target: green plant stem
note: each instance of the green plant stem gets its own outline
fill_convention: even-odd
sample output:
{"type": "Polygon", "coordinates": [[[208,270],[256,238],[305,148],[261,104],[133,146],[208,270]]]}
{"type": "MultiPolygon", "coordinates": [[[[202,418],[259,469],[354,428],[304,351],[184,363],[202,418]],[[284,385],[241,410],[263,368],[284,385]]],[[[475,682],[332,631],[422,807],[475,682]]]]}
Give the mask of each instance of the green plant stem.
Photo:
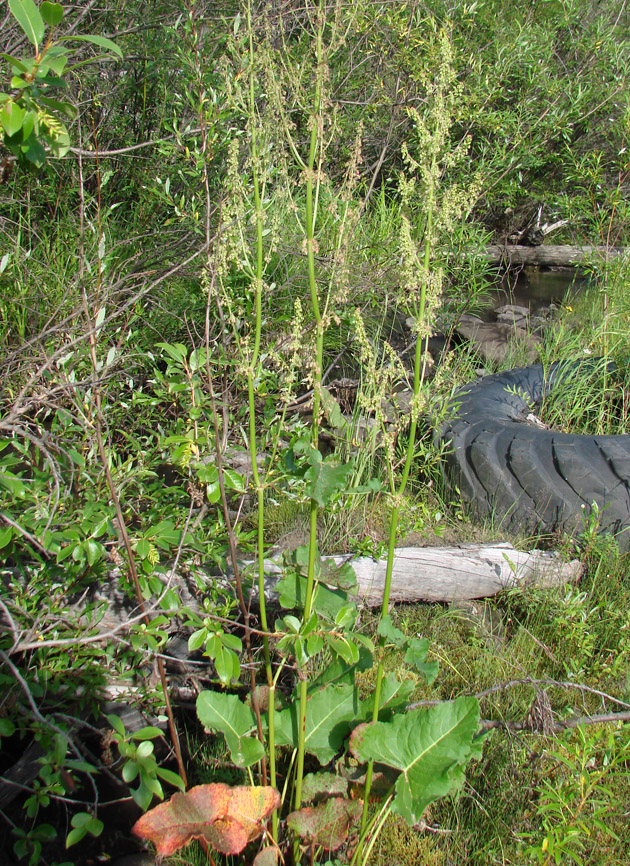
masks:
{"type": "Polygon", "coordinates": [[[359,858],[363,864],[367,863],[372,850],[385,822],[391,813],[391,802],[393,798],[393,794],[391,792],[387,799],[381,808],[380,812],[374,816],[367,827],[366,838],[369,834],[370,840],[364,855],[362,845],[358,845],[351,860],[350,866],[355,866],[359,858]]]}
{"type": "MultiPolygon", "coordinates": [[[[269,690],[269,707],[268,734],[270,785],[276,787],[275,737],[274,718],[274,700],[275,694],[268,636],[269,631],[264,590],[264,491],[257,465],[257,449],[254,376],[260,353],[262,322],[263,252],[263,216],[258,167],[259,154],[257,145],[254,82],[254,52],[251,16],[251,3],[247,5],[250,60],[249,67],[249,116],[251,127],[252,177],[255,207],[256,233],[256,259],[254,281],[255,307],[255,321],[254,344],[247,372],[248,409],[249,413],[249,448],[252,465],[252,476],[257,499],[257,550],[258,584],[261,627],[263,632],[263,649],[267,683],[269,690]]],[[[275,810],[272,817],[272,834],[275,843],[278,837],[278,816],[275,810]]]]}
{"type": "MultiPolygon", "coordinates": [[[[225,485],[221,439],[221,432],[210,360],[210,306],[213,293],[208,286],[205,316],[206,382],[210,399],[212,420],[214,431],[216,460],[221,506],[225,523],[236,592],[243,619],[245,647],[250,667],[250,686],[253,695],[256,685],[256,675],[251,638],[250,613],[244,597],[241,573],[237,555],[236,539],[229,511],[225,485]]],[[[189,8],[194,64],[198,94],[198,103],[197,107],[204,158],[203,167],[203,177],[205,197],[205,232],[206,252],[208,260],[207,271],[213,286],[216,278],[216,268],[211,267],[210,255],[211,245],[211,217],[212,209],[207,155],[208,151],[208,140],[207,117],[204,109],[205,99],[199,52],[199,36],[196,21],[194,3],[189,8]]],[[[264,746],[265,740],[261,715],[258,705],[254,705],[258,738],[264,746]]],[[[263,785],[267,783],[267,762],[264,756],[261,761],[261,773],[263,785]]],[[[195,396],[191,373],[186,369],[191,389],[191,402],[195,405],[195,396]]],[[[195,421],[195,439],[197,439],[197,422],[195,421]]],[[[146,91],[146,75],[144,82],[146,91]]]]}
{"type": "MultiPolygon", "coordinates": [[[[406,487],[413,459],[417,422],[417,412],[415,408],[425,375],[425,364],[423,360],[423,338],[418,334],[415,345],[413,395],[409,436],[403,470],[399,485],[394,497],[394,503],[390,520],[387,561],[384,590],[379,622],[388,614],[394,557],[401,503],[406,487]]],[[[378,720],[384,668],[385,637],[379,635],[378,646],[378,661],[374,697],[373,722],[378,720]]],[[[372,782],[374,762],[369,761],[366,773],[365,793],[358,850],[361,855],[367,824],[370,791],[372,782]]],[[[429,267],[431,250],[430,240],[432,229],[432,211],[428,213],[424,249],[424,265],[427,271],[429,267]]],[[[423,282],[420,297],[418,321],[422,323],[426,310],[426,290],[423,282]]]]}
{"type": "MultiPolygon", "coordinates": [[[[313,393],[313,419],[311,429],[311,445],[317,449],[319,436],[319,419],[323,357],[323,322],[319,305],[315,268],[315,228],[314,191],[319,187],[319,180],[315,181],[314,173],[319,131],[322,83],[322,33],[321,17],[318,21],[316,41],[316,58],[317,66],[308,164],[306,171],[306,238],[309,287],[312,310],[316,325],[316,346],[313,393]]],[[[298,746],[294,796],[294,808],[299,810],[302,800],[302,785],[304,770],[307,693],[308,682],[305,671],[301,670],[297,672],[300,679],[299,698],[298,746]]],[[[310,618],[312,611],[316,559],[317,555],[317,530],[318,506],[315,500],[311,498],[310,511],[309,556],[303,616],[305,622],[310,618]]],[[[294,840],[294,861],[299,862],[299,839],[294,840]]]]}

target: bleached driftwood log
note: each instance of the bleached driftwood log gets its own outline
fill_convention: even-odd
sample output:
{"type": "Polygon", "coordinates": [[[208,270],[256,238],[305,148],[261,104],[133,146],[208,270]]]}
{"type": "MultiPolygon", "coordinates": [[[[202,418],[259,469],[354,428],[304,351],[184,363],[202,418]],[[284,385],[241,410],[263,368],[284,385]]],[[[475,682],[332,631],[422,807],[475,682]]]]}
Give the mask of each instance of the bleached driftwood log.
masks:
{"type": "Polygon", "coordinates": [[[628,253],[628,249],[599,246],[545,245],[536,246],[514,245],[488,245],[482,255],[487,261],[498,264],[504,262],[510,265],[518,265],[529,264],[547,266],[574,266],[582,262],[587,258],[602,261],[628,253]]]}
{"type": "MultiPolygon", "coordinates": [[[[577,559],[566,563],[558,553],[535,550],[523,552],[506,543],[484,544],[474,544],[455,547],[397,548],[395,552],[390,598],[391,602],[447,602],[493,596],[504,589],[525,584],[547,587],[578,581],[582,567],[577,559]]],[[[95,637],[100,631],[105,637],[143,619],[134,600],[119,588],[119,574],[112,571],[105,580],[93,586],[89,593],[83,593],[72,606],[76,617],[78,631],[83,628],[95,637]],[[95,617],[93,612],[84,620],[83,611],[94,606],[100,610],[100,615],[95,617]]],[[[235,592],[233,579],[228,575],[218,576],[195,570],[165,572],[162,576],[164,588],[177,591],[183,605],[199,613],[203,612],[204,584],[228,595],[235,592]]],[[[357,576],[357,596],[367,606],[378,606],[382,602],[386,569],[386,558],[355,557],[349,554],[325,558],[335,561],[339,565],[350,561],[357,576]]],[[[271,603],[277,600],[276,585],[284,570],[277,560],[265,560],[265,595],[271,603]]],[[[149,615],[166,612],[149,599],[145,604],[149,615]]],[[[242,562],[243,575],[254,572],[255,562],[242,562]]],[[[17,570],[5,570],[0,578],[16,577],[17,570]]],[[[255,605],[256,587],[251,595],[255,605]]],[[[4,624],[0,613],[0,628],[4,624]]],[[[177,609],[170,612],[177,617],[177,609]]]]}
{"type": "MultiPolygon", "coordinates": [[[[457,547],[417,548],[397,548],[395,552],[390,598],[391,602],[444,602],[493,596],[504,589],[525,584],[547,587],[578,581],[583,567],[577,559],[566,563],[557,553],[535,550],[528,552],[519,551],[506,542],[486,545],[468,545],[457,547]]],[[[346,555],[332,557],[338,565],[350,561],[357,576],[359,598],[368,606],[378,606],[382,602],[386,570],[386,557],[376,560],[369,557],[354,558],[346,555]]],[[[282,570],[275,561],[265,561],[265,572],[271,576],[281,574],[282,570]]]]}
{"type": "MultiPolygon", "coordinates": [[[[445,548],[398,548],[395,553],[390,600],[394,602],[446,602],[492,596],[504,589],[525,584],[550,587],[579,580],[582,566],[579,561],[564,562],[559,554],[535,550],[528,552],[518,551],[508,544],[495,544],[445,548]]],[[[385,579],[386,563],[385,559],[375,560],[363,557],[352,561],[357,578],[360,598],[369,606],[379,605],[382,601],[385,579]]]]}
{"type": "MultiPolygon", "coordinates": [[[[465,545],[457,547],[396,548],[395,554],[390,597],[391,602],[446,602],[493,596],[504,589],[526,584],[548,587],[579,580],[582,564],[576,560],[566,563],[558,553],[535,550],[527,552],[519,551],[507,543],[465,545]]],[[[164,587],[176,590],[184,606],[201,613],[204,593],[200,586],[204,583],[226,594],[236,592],[230,575],[216,576],[198,572],[178,572],[163,574],[164,587]]],[[[382,603],[387,558],[354,557],[346,554],[325,558],[333,560],[339,565],[350,561],[357,576],[357,597],[368,606],[378,606],[382,603]]],[[[99,586],[89,601],[107,602],[107,610],[97,627],[105,632],[139,616],[134,602],[118,590],[115,574],[99,586]]],[[[285,571],[277,559],[265,560],[265,595],[269,603],[277,602],[276,584],[285,571]]],[[[242,575],[255,572],[255,562],[241,562],[242,575]]],[[[252,603],[256,605],[257,585],[253,584],[252,603]]],[[[148,602],[150,613],[153,606],[148,602]]]]}

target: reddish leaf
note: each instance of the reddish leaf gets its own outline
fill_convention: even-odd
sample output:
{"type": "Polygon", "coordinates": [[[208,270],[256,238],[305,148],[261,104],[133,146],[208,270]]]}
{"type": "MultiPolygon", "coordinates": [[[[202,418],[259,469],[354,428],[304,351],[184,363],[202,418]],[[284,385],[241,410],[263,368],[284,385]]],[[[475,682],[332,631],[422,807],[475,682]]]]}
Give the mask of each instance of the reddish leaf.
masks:
{"type": "Polygon", "coordinates": [[[262,849],[258,854],[254,860],[252,866],[278,866],[281,856],[279,849],[273,846],[269,846],[262,849]]]}
{"type": "Polygon", "coordinates": [[[303,782],[302,799],[303,802],[317,802],[334,796],[341,797],[347,795],[349,783],[347,779],[330,772],[322,772],[324,773],[310,774],[305,777],[303,782]]]}
{"type": "Polygon", "coordinates": [[[226,854],[238,854],[251,841],[257,838],[262,832],[262,824],[280,804],[280,795],[274,788],[266,787],[229,786],[221,783],[196,786],[185,793],[177,793],[167,802],[159,805],[140,818],[132,829],[135,834],[154,843],[159,855],[169,855],[188,844],[194,839],[203,839],[219,851],[226,854]]]}
{"type": "Polygon", "coordinates": [[[349,742],[349,750],[354,758],[359,759],[358,757],[364,733],[370,723],[364,722],[355,727],[351,734],[349,742]]]}
{"type": "Polygon", "coordinates": [[[360,819],[362,812],[362,802],[337,797],[325,801],[314,807],[304,808],[290,814],[287,818],[287,824],[301,836],[313,843],[322,846],[325,850],[333,851],[340,847],[347,839],[349,827],[360,819]]]}

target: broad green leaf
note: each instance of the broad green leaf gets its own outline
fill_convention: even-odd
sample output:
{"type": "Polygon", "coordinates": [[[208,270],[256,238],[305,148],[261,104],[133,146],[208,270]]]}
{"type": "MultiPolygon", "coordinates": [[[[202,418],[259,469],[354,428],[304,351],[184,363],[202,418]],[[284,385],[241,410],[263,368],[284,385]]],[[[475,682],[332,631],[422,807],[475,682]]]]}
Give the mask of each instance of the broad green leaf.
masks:
{"type": "Polygon", "coordinates": [[[36,136],[29,136],[28,141],[21,145],[20,149],[26,159],[38,168],[41,168],[46,162],[46,152],[43,146],[36,136]]]}
{"type": "Polygon", "coordinates": [[[35,110],[31,110],[25,116],[22,128],[22,141],[26,141],[31,134],[35,126],[37,119],[37,113],[35,110]]]}
{"type": "Polygon", "coordinates": [[[42,41],[45,31],[45,26],[43,18],[33,0],[9,0],[9,9],[31,43],[37,48],[42,41]]]}
{"type": "MultiPolygon", "coordinates": [[[[201,483],[209,484],[213,485],[217,484],[219,475],[217,467],[212,464],[207,464],[205,465],[196,466],[196,471],[198,479],[201,483]]],[[[190,440],[183,440],[187,442],[190,440]]]]}
{"type": "Polygon", "coordinates": [[[56,27],[62,20],[64,12],[62,5],[48,0],[44,0],[41,5],[40,8],[41,15],[45,23],[50,27],[56,27]]]}
{"type": "Polygon", "coordinates": [[[11,493],[16,496],[21,497],[25,495],[27,489],[23,482],[17,476],[10,472],[6,472],[0,471],[0,487],[4,487],[11,493]]]}
{"type": "Polygon", "coordinates": [[[0,528],[0,549],[4,548],[11,542],[13,535],[13,529],[11,526],[8,526],[0,528]]]}
{"type": "Polygon", "coordinates": [[[172,359],[179,363],[181,363],[187,358],[188,350],[183,344],[175,343],[177,344],[170,344],[162,342],[157,342],[156,346],[163,349],[172,359]]]}
{"type": "MultiPolygon", "coordinates": [[[[358,700],[354,685],[328,685],[310,694],[307,699],[305,742],[306,751],[316,756],[322,765],[326,764],[341,750],[344,740],[351,728],[358,711],[358,700]]],[[[275,715],[276,745],[290,745],[297,749],[298,739],[299,700],[295,699],[289,707],[275,715]]]]}
{"type": "Polygon", "coordinates": [[[391,810],[398,813],[412,826],[417,823],[430,803],[456,789],[463,781],[465,763],[477,753],[473,741],[479,727],[479,706],[475,698],[461,697],[452,702],[445,702],[436,706],[411,711],[403,716],[396,716],[389,722],[377,722],[355,730],[351,740],[351,748],[356,757],[365,762],[372,760],[401,771],[396,784],[396,794],[391,810]]]}
{"type": "Polygon", "coordinates": [[[201,648],[206,640],[207,634],[207,629],[204,627],[194,632],[188,639],[188,651],[193,652],[201,648]]]}
{"type": "Polygon", "coordinates": [[[391,615],[387,614],[381,618],[378,627],[378,634],[399,648],[401,648],[405,645],[407,638],[404,633],[393,625],[391,615]]]}
{"type": "Polygon", "coordinates": [[[87,556],[88,565],[92,566],[101,560],[105,553],[105,549],[103,545],[96,541],[90,539],[85,542],[84,546],[87,556]]]}
{"type": "Polygon", "coordinates": [[[214,482],[206,485],[206,493],[208,501],[212,505],[216,504],[220,501],[221,495],[220,488],[218,480],[214,482]]]}
{"type": "Polygon", "coordinates": [[[161,729],[154,726],[146,726],[132,734],[133,740],[142,741],[154,739],[163,736],[163,732],[161,729]]]}
{"type": "Polygon", "coordinates": [[[353,665],[357,663],[359,659],[359,649],[353,642],[344,637],[343,638],[327,635],[327,642],[331,650],[341,657],[348,665],[353,665]]]}
{"type": "Polygon", "coordinates": [[[245,491],[246,485],[245,478],[236,471],[226,468],[224,471],[225,484],[228,489],[241,493],[245,491]]]}
{"type": "Polygon", "coordinates": [[[352,466],[348,464],[334,466],[327,462],[314,461],[305,474],[305,478],[309,483],[306,489],[307,495],[318,503],[322,507],[326,505],[334,494],[345,486],[348,477],[352,470],[352,466]]]}
{"type": "Polygon", "coordinates": [[[116,43],[105,37],[94,35],[83,35],[79,36],[64,37],[58,41],[69,41],[69,40],[86,42],[94,44],[115,54],[121,59],[123,59],[123,55],[122,51],[116,43]]]}
{"type": "MultiPolygon", "coordinates": [[[[60,77],[62,76],[68,62],[68,57],[65,55],[61,55],[56,57],[47,57],[47,63],[49,67],[56,75],[60,77]]],[[[75,115],[67,115],[70,116],[76,116],[76,109],[72,105],[72,109],[75,111],[75,115]]],[[[42,97],[39,97],[41,102],[42,97]]]]}
{"type": "Polygon", "coordinates": [[[227,686],[233,681],[238,681],[240,674],[240,662],[237,655],[231,650],[220,645],[214,659],[215,668],[220,681],[227,686]]]}
{"type": "Polygon", "coordinates": [[[160,778],[173,786],[178,788],[183,791],[186,788],[183,780],[177,773],[161,767],[158,767],[156,771],[160,778]]]}
{"type": "Polygon", "coordinates": [[[164,549],[168,549],[172,546],[178,544],[182,533],[177,529],[172,521],[168,520],[164,520],[151,529],[151,536],[157,545],[164,549]]]}
{"type": "Polygon", "coordinates": [[[50,147],[55,157],[60,158],[64,156],[69,151],[70,145],[69,135],[65,127],[62,127],[61,131],[53,136],[47,136],[47,143],[50,147]]]}
{"type": "Polygon", "coordinates": [[[321,652],[324,646],[324,640],[322,636],[317,634],[313,634],[308,636],[307,641],[307,654],[310,659],[321,652]]]}
{"type": "Polygon", "coordinates": [[[0,112],[0,123],[7,136],[13,136],[22,129],[23,124],[26,111],[13,101],[7,101],[0,112]]]}
{"type": "Polygon", "coordinates": [[[114,730],[123,738],[126,734],[125,728],[121,719],[118,715],[110,714],[106,716],[107,720],[114,730]]]}
{"type": "Polygon", "coordinates": [[[339,610],[335,618],[335,625],[339,630],[350,629],[354,626],[357,618],[357,609],[355,604],[349,603],[339,610]]]}
{"type": "Polygon", "coordinates": [[[323,582],[349,592],[353,591],[357,585],[356,574],[353,567],[349,561],[337,566],[333,559],[322,559],[320,565],[321,571],[319,577],[323,582]]]}
{"type": "Polygon", "coordinates": [[[359,645],[359,659],[358,663],[349,665],[340,657],[334,658],[328,665],[311,684],[312,689],[320,687],[328,683],[345,684],[353,685],[355,680],[355,671],[364,671],[370,669],[373,663],[373,654],[366,646],[359,645]]]}
{"type": "MultiPolygon", "coordinates": [[[[207,351],[204,347],[200,349],[195,349],[191,354],[189,360],[189,368],[194,372],[201,368],[205,367],[207,359],[207,351]]],[[[167,179],[165,187],[170,187],[170,179],[167,179]]],[[[167,195],[168,193],[168,189],[166,189],[167,195]]]]}
{"type": "Polygon", "coordinates": [[[29,71],[27,66],[24,62],[13,56],[5,53],[0,53],[0,58],[4,60],[10,64],[16,70],[23,73],[27,73],[29,71]]]}
{"type": "Polygon", "coordinates": [[[68,849],[82,840],[87,834],[87,830],[84,826],[79,828],[75,828],[70,831],[67,836],[65,845],[66,849],[68,849]]]}
{"type": "Polygon", "coordinates": [[[3,736],[7,737],[12,736],[16,729],[14,723],[10,719],[6,718],[0,718],[0,737],[3,736]]]}
{"type": "Polygon", "coordinates": [[[221,634],[221,640],[224,646],[236,652],[242,652],[242,642],[240,638],[236,635],[228,633],[221,634]]]}
{"type": "Polygon", "coordinates": [[[151,543],[146,539],[142,538],[137,541],[136,550],[137,554],[143,559],[147,558],[151,552],[152,547],[151,543]]]}
{"type": "Polygon", "coordinates": [[[55,112],[57,112],[66,116],[70,119],[75,119],[78,113],[76,107],[67,102],[62,102],[46,97],[39,97],[39,102],[43,105],[55,112]]]}
{"type": "Polygon", "coordinates": [[[348,422],[342,412],[339,404],[326,387],[321,387],[321,402],[323,410],[329,423],[335,430],[340,431],[344,430],[348,422]]]}
{"type": "Polygon", "coordinates": [[[196,707],[199,720],[207,729],[223,733],[233,761],[237,766],[244,767],[250,766],[260,760],[264,753],[264,748],[260,741],[248,735],[256,728],[255,714],[235,695],[204,691],[198,697],[196,707]]]}

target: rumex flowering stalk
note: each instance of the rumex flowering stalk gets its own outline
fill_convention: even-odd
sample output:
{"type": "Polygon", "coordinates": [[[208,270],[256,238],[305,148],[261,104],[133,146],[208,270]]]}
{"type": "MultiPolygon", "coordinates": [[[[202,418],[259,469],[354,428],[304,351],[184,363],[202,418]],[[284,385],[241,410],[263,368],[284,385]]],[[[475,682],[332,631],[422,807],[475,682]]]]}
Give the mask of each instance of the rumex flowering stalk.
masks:
{"type": "MultiPolygon", "coordinates": [[[[397,486],[391,473],[392,502],[384,592],[380,615],[381,621],[388,613],[395,547],[400,513],[413,460],[416,433],[426,373],[426,345],[440,301],[443,271],[432,259],[438,239],[451,230],[456,220],[469,210],[479,191],[481,181],[476,176],[465,192],[455,184],[442,188],[444,172],[466,154],[466,144],[450,145],[449,135],[458,93],[452,61],[452,51],[446,35],[442,33],[437,36],[441,63],[432,81],[427,79],[428,108],[425,117],[416,109],[408,110],[415,129],[417,158],[413,156],[407,145],[403,144],[403,157],[408,171],[400,178],[400,190],[403,206],[400,241],[401,261],[401,282],[405,301],[412,297],[416,337],[410,423],[404,465],[397,486]],[[410,211],[417,203],[419,212],[415,230],[404,210],[410,211]],[[420,243],[421,255],[417,250],[420,243]]],[[[364,862],[363,848],[368,830],[368,806],[373,774],[373,762],[369,762],[366,775],[365,794],[359,845],[353,862],[364,862]]],[[[372,721],[378,721],[383,681],[385,638],[379,634],[377,670],[372,721]]]]}

